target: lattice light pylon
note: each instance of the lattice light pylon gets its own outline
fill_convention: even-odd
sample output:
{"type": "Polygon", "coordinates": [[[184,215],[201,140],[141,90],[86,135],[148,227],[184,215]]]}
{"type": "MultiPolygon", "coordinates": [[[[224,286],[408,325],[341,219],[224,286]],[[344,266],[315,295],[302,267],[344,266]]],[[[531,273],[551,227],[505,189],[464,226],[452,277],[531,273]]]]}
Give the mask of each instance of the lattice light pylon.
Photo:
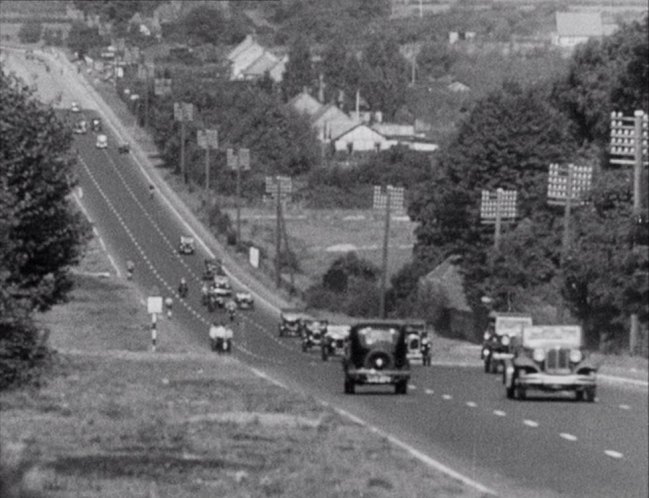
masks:
{"type": "Polygon", "coordinates": [[[583,195],[590,190],[592,183],[593,170],[592,166],[588,165],[560,164],[552,163],[549,167],[547,196],[549,205],[564,205],[568,198],[568,184],[570,184],[570,201],[582,202],[583,195]]]}
{"type": "Polygon", "coordinates": [[[390,212],[394,214],[401,214],[405,213],[404,201],[405,191],[403,187],[399,187],[387,186],[384,192],[381,186],[374,186],[373,195],[373,209],[381,211],[385,211],[387,207],[388,195],[390,196],[390,212]]]}
{"type": "Polygon", "coordinates": [[[507,190],[499,189],[495,192],[482,190],[480,210],[481,223],[490,224],[496,223],[498,217],[502,221],[509,221],[514,220],[517,216],[517,191],[513,190],[507,190]]]}
{"type": "Polygon", "coordinates": [[[642,161],[644,165],[648,164],[649,120],[647,113],[640,111],[636,111],[634,116],[625,116],[620,112],[611,112],[611,118],[610,153],[612,157],[609,161],[614,164],[633,165],[635,162],[636,144],[640,142],[642,151],[642,161]],[[636,129],[636,121],[639,121],[639,125],[636,129]]]}

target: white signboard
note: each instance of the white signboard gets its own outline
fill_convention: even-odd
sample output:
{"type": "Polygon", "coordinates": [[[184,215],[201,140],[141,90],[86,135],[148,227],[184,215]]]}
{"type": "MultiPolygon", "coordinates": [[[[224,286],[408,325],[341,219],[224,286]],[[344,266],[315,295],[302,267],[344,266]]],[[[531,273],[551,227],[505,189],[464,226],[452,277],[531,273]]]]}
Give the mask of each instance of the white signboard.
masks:
{"type": "Polygon", "coordinates": [[[249,252],[249,259],[250,263],[254,268],[258,268],[259,267],[259,263],[260,253],[258,248],[254,247],[250,247],[249,252]]]}
{"type": "Polygon", "coordinates": [[[582,330],[580,325],[559,325],[555,326],[549,325],[544,326],[525,326],[523,329],[523,346],[531,348],[539,348],[551,346],[570,347],[580,347],[582,342],[582,330]]]}
{"type": "Polygon", "coordinates": [[[524,326],[531,326],[533,322],[531,317],[496,316],[495,333],[500,336],[505,335],[512,337],[521,335],[524,326]]]}
{"type": "Polygon", "coordinates": [[[152,314],[162,313],[163,307],[163,298],[160,296],[155,296],[151,297],[148,297],[147,302],[147,313],[152,314]]]}

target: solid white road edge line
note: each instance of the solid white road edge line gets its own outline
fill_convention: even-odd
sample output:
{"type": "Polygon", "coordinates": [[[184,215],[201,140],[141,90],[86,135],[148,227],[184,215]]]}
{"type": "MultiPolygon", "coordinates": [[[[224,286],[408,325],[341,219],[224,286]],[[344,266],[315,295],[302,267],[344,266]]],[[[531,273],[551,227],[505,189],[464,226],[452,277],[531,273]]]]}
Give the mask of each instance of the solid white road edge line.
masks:
{"type": "Polygon", "coordinates": [[[649,382],[642,380],[638,379],[634,379],[623,377],[614,376],[603,374],[598,374],[597,377],[598,380],[604,380],[613,383],[620,383],[636,385],[636,386],[649,387],[649,382]]]}
{"type": "MultiPolygon", "coordinates": [[[[454,470],[402,441],[395,436],[374,426],[357,416],[341,408],[335,406],[314,396],[319,403],[332,409],[337,413],[347,419],[370,430],[375,433],[385,438],[397,447],[399,447],[424,464],[461,482],[466,485],[486,494],[497,495],[495,491],[472,479],[454,470]]],[[[283,383],[275,379],[266,373],[253,367],[248,367],[254,374],[286,390],[291,390],[283,383]]]]}

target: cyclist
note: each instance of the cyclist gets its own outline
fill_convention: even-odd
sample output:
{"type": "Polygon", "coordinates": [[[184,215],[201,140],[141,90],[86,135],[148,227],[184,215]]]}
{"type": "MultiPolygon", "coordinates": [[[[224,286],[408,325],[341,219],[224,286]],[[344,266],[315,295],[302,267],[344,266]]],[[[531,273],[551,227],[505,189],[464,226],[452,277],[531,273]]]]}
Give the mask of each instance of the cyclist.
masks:
{"type": "Polygon", "coordinates": [[[129,259],[126,263],[127,275],[127,279],[130,280],[132,279],[135,267],[135,266],[132,260],[129,259]]]}
{"type": "Polygon", "coordinates": [[[178,294],[179,294],[181,298],[185,298],[187,296],[188,292],[188,285],[186,280],[183,276],[180,281],[178,288],[178,294]]]}

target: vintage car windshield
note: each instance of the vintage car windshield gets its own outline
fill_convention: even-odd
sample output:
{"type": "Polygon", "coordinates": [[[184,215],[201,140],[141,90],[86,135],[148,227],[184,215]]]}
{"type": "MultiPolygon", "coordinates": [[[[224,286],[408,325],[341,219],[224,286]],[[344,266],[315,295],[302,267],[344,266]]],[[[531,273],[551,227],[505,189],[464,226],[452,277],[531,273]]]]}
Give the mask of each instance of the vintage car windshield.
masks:
{"type": "Polygon", "coordinates": [[[359,330],[359,337],[364,346],[368,347],[381,342],[393,343],[398,335],[396,328],[381,328],[367,327],[359,330]]]}

